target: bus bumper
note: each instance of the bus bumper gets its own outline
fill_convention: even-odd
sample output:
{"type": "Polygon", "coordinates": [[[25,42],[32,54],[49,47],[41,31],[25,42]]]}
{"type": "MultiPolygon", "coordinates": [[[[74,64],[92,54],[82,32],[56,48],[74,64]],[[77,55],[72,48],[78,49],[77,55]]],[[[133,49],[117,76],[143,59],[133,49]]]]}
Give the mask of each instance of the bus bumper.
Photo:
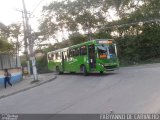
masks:
{"type": "Polygon", "coordinates": [[[111,71],[118,70],[119,69],[119,65],[117,64],[105,65],[99,64],[97,67],[97,71],[111,71]]]}

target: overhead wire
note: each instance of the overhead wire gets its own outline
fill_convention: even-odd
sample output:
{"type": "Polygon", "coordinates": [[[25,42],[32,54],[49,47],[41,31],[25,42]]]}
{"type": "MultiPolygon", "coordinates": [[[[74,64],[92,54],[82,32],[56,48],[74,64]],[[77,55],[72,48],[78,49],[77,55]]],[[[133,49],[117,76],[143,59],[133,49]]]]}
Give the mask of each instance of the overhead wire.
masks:
{"type": "Polygon", "coordinates": [[[30,14],[29,16],[30,18],[39,6],[44,0],[43,0],[39,1],[39,2],[30,14]]]}

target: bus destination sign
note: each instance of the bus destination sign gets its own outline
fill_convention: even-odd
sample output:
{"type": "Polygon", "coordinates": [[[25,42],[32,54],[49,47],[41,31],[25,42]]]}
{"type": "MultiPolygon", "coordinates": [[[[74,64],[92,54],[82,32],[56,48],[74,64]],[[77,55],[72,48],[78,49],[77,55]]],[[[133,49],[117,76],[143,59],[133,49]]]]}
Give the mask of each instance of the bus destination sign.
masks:
{"type": "Polygon", "coordinates": [[[100,40],[96,42],[99,44],[112,44],[112,40],[100,40]]]}

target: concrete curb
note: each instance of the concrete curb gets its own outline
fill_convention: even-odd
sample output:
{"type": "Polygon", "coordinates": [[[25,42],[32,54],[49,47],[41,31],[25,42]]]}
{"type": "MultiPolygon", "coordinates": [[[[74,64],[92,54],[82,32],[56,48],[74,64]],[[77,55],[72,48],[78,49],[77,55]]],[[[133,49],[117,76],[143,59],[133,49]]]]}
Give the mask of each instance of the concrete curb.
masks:
{"type": "MultiPolygon", "coordinates": [[[[22,89],[12,93],[6,95],[0,96],[0,99],[4,99],[3,98],[11,96],[21,92],[29,90],[38,86],[40,86],[44,84],[52,81],[56,79],[57,77],[56,75],[55,77],[43,82],[40,83],[36,82],[38,83],[34,83],[36,84],[32,86],[27,88],[22,89]]],[[[34,84],[33,82],[32,84],[34,84]]]]}

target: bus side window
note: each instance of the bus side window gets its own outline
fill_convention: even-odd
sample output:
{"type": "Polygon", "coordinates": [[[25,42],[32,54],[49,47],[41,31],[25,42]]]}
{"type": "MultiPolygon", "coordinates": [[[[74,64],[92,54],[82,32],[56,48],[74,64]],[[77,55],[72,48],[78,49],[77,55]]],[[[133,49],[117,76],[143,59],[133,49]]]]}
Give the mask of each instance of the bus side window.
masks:
{"type": "Polygon", "coordinates": [[[75,48],[75,51],[74,56],[79,56],[79,48],[75,48]]]}
{"type": "Polygon", "coordinates": [[[73,55],[74,57],[77,56],[77,52],[76,54],[77,50],[77,48],[74,48],[73,51],[73,55]]]}
{"type": "Polygon", "coordinates": [[[63,54],[64,60],[68,59],[67,58],[67,51],[64,51],[63,54]]]}
{"type": "Polygon", "coordinates": [[[68,60],[70,56],[69,54],[69,50],[67,50],[67,56],[68,60]]]}
{"type": "Polygon", "coordinates": [[[56,56],[55,59],[58,59],[58,52],[54,55],[56,56]]]}
{"type": "Polygon", "coordinates": [[[61,54],[62,53],[58,52],[58,59],[57,57],[58,60],[61,59],[61,54]]]}
{"type": "Polygon", "coordinates": [[[53,61],[54,60],[56,60],[56,53],[54,53],[53,61]]]}
{"type": "Polygon", "coordinates": [[[72,54],[72,49],[70,49],[69,52],[69,57],[70,59],[73,55],[72,54]]]}
{"type": "Polygon", "coordinates": [[[48,60],[51,60],[51,54],[49,52],[48,56],[48,60]]]}
{"type": "Polygon", "coordinates": [[[75,51],[76,50],[72,49],[72,57],[74,57],[75,51]]]}
{"type": "Polygon", "coordinates": [[[52,53],[52,60],[54,60],[54,53],[52,53]]]}
{"type": "Polygon", "coordinates": [[[75,56],[74,55],[74,49],[71,49],[71,57],[75,56]]]}
{"type": "Polygon", "coordinates": [[[79,57],[80,53],[80,48],[77,48],[77,54],[79,57]]]}
{"type": "Polygon", "coordinates": [[[80,55],[86,55],[87,54],[87,50],[86,46],[82,46],[80,49],[80,55]]]}

